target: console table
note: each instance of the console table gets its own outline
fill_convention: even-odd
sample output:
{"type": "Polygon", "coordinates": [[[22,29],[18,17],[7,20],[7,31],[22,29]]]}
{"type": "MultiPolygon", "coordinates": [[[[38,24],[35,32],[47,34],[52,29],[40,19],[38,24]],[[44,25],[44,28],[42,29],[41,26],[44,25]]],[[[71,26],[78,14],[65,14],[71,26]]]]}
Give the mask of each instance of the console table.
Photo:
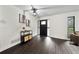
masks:
{"type": "Polygon", "coordinates": [[[21,43],[24,43],[32,39],[32,30],[24,30],[26,31],[21,31],[20,33],[21,43]]]}

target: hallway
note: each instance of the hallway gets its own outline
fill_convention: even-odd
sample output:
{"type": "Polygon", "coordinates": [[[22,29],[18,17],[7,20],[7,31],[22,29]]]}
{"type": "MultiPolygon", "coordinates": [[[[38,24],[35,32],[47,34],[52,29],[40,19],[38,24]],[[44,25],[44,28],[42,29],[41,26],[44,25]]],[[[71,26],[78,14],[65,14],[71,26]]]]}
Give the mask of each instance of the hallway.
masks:
{"type": "Polygon", "coordinates": [[[0,3],[0,59],[78,59],[79,57],[79,1],[73,0],[41,0],[1,0],[0,3]]]}
{"type": "Polygon", "coordinates": [[[0,53],[1,54],[70,54],[77,53],[75,54],[79,53],[79,47],[74,45],[70,45],[70,42],[65,40],[52,38],[48,37],[41,37],[37,36],[35,37],[30,41],[24,44],[20,44],[15,46],[0,53]]]}

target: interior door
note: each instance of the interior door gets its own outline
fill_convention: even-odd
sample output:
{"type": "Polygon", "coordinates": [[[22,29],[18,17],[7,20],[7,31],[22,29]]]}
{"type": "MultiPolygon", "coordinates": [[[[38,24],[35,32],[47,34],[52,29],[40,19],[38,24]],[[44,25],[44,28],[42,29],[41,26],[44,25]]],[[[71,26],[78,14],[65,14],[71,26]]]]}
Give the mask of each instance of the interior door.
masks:
{"type": "Polygon", "coordinates": [[[40,20],[40,36],[47,36],[47,20],[40,20]]]}

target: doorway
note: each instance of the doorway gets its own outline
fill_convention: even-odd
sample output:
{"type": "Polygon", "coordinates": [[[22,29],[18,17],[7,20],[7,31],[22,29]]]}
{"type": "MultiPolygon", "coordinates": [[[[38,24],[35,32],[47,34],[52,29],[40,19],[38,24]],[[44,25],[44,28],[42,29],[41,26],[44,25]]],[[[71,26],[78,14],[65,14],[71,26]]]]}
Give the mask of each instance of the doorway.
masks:
{"type": "Polygon", "coordinates": [[[47,20],[40,20],[40,36],[47,36],[47,20]]]}

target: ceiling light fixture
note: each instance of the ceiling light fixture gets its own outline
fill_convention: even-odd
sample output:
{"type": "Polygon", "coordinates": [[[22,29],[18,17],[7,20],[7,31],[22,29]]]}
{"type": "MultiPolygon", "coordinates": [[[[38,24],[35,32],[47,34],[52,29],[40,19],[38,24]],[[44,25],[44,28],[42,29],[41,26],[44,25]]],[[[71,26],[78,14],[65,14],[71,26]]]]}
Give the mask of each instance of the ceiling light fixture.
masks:
{"type": "Polygon", "coordinates": [[[36,16],[36,13],[33,13],[34,16],[36,16]]]}

